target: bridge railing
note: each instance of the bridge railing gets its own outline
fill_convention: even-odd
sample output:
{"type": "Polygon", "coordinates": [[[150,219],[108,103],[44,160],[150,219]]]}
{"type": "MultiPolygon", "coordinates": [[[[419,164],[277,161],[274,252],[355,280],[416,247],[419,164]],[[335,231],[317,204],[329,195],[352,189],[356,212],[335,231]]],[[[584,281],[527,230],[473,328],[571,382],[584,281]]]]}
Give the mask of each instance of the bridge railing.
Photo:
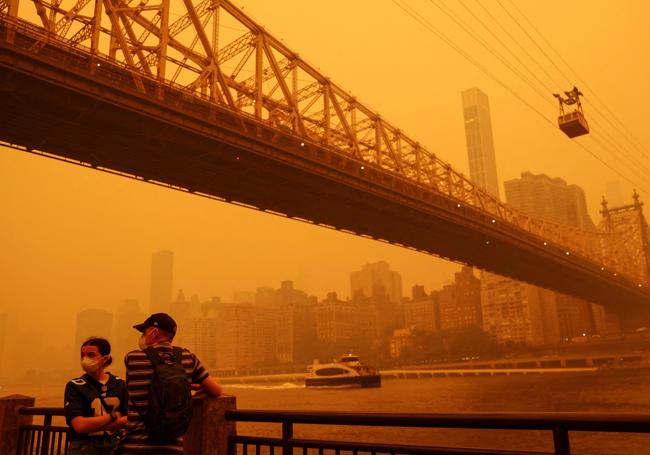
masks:
{"type": "MultiPolygon", "coordinates": [[[[483,413],[431,414],[390,414],[314,411],[241,410],[212,408],[211,413],[223,414],[223,419],[206,418],[201,414],[201,429],[203,436],[224,438],[230,455],[267,454],[338,455],[344,452],[355,454],[439,454],[528,455],[546,453],[565,455],[571,454],[570,432],[645,433],[650,433],[650,414],[607,413],[483,413]],[[516,430],[546,431],[553,447],[553,452],[506,450],[479,448],[439,447],[427,445],[409,445],[381,442],[361,442],[352,440],[304,439],[295,436],[295,425],[324,426],[328,435],[337,435],[337,430],[346,427],[415,428],[441,429],[516,430]],[[238,435],[234,429],[235,422],[243,422],[280,425],[280,436],[238,435]]],[[[17,455],[65,455],[67,446],[67,427],[52,425],[52,418],[63,415],[63,408],[24,407],[18,411],[22,415],[43,417],[43,423],[19,426],[17,455]]],[[[186,445],[185,454],[209,455],[218,451],[206,449],[215,445],[193,449],[186,445]]]]}

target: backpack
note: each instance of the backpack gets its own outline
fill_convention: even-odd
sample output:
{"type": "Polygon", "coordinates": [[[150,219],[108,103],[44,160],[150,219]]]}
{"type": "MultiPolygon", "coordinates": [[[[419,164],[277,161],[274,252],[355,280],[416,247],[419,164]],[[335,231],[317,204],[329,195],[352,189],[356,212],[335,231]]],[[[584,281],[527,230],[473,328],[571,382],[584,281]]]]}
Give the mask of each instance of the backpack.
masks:
{"type": "Polygon", "coordinates": [[[148,395],[149,404],[144,419],[150,441],[156,443],[166,443],[173,442],[185,433],[189,427],[192,415],[192,407],[191,382],[182,364],[182,349],[178,347],[173,347],[173,354],[172,358],[162,357],[152,346],[144,350],[152,364],[154,372],[148,395]]]}

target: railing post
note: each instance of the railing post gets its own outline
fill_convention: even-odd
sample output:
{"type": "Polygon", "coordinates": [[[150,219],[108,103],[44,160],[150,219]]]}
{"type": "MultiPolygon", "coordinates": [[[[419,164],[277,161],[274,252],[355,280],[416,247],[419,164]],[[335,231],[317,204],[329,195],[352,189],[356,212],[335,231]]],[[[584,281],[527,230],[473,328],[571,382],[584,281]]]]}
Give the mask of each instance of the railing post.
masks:
{"type": "Polygon", "coordinates": [[[35,398],[21,395],[11,395],[0,398],[0,455],[15,455],[18,443],[19,429],[20,425],[28,425],[32,423],[32,416],[23,416],[18,414],[18,410],[23,407],[33,407],[35,403],[35,398]]]}
{"type": "Polygon", "coordinates": [[[209,454],[226,455],[228,451],[228,444],[229,436],[237,434],[235,422],[225,421],[225,411],[236,409],[236,396],[221,396],[216,398],[195,399],[193,405],[193,413],[191,425],[184,438],[184,455],[198,455],[209,454]]]}
{"type": "Polygon", "coordinates": [[[292,455],[292,448],[288,442],[293,438],[293,422],[289,421],[282,421],[282,444],[283,446],[282,451],[283,455],[292,455]]]}
{"type": "Polygon", "coordinates": [[[558,427],[553,429],[554,451],[555,455],[570,455],[571,452],[568,431],[564,428],[558,427]]]}
{"type": "Polygon", "coordinates": [[[50,452],[50,433],[51,429],[50,428],[52,424],[52,415],[44,415],[43,427],[42,440],[41,451],[41,455],[48,455],[50,452]]]}

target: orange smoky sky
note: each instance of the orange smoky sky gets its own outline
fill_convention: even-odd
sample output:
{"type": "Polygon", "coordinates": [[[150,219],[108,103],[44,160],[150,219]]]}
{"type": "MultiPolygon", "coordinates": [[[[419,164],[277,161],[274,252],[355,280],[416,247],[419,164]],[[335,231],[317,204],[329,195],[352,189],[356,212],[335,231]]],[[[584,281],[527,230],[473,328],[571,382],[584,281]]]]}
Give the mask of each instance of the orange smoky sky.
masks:
{"type": "MultiPolygon", "coordinates": [[[[501,8],[500,2],[515,11],[510,0],[465,0],[457,2],[357,0],[353,1],[239,0],[236,4],[304,58],[402,130],[462,172],[468,172],[460,92],[475,85],[489,95],[500,185],[526,171],[558,177],[584,188],[592,217],[597,223],[600,198],[606,193],[608,182],[618,182],[626,199],[636,186],[644,200],[649,200],[650,138],[646,114],[650,101],[650,37],[647,26],[650,10],[648,1],[516,1],[517,6],[561,55],[561,59],[547,48],[549,62],[501,8]],[[541,66],[529,63],[547,84],[540,96],[457,25],[444,11],[452,11],[488,40],[493,40],[470,10],[505,41],[505,32],[489,18],[488,11],[541,66]],[[557,107],[551,91],[568,90],[575,84],[585,93],[585,114],[595,134],[571,141],[554,126],[557,107]],[[399,7],[410,6],[500,81],[492,79],[399,7]],[[636,148],[619,135],[612,123],[638,142],[636,148]],[[582,144],[606,165],[575,143],[582,144]]],[[[136,298],[147,311],[151,252],[167,248],[175,253],[174,294],[182,287],[187,295],[198,294],[203,300],[216,295],[229,302],[234,291],[253,291],[259,286],[278,287],[280,280],[294,279],[295,286],[321,298],[330,290],[349,296],[349,272],[370,261],[385,260],[403,276],[405,294],[413,284],[424,284],[428,292],[448,281],[459,265],[394,246],[178,192],[6,148],[0,148],[0,311],[17,315],[20,325],[71,339],[76,311],[88,307],[112,308],[125,298],[136,298]]],[[[509,48],[527,58],[512,41],[509,48]]],[[[27,0],[20,8],[34,8],[27,0]]],[[[528,33],[536,33],[522,20],[528,33]]]]}

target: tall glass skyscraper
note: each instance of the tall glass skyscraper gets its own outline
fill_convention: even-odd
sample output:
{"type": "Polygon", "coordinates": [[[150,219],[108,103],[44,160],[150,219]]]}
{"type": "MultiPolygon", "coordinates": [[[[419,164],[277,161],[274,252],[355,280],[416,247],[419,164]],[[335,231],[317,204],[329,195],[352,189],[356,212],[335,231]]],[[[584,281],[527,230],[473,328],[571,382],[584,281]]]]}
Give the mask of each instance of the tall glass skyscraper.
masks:
{"type": "MultiPolygon", "coordinates": [[[[552,296],[551,292],[528,284],[487,272],[481,272],[481,302],[483,326],[484,330],[494,335],[498,342],[505,343],[511,342],[532,345],[542,345],[559,341],[559,331],[556,318],[547,317],[547,313],[555,314],[554,301],[549,301],[552,296]]],[[[476,87],[461,92],[470,174],[470,178],[479,186],[498,199],[500,198],[488,96],[476,87]]]]}
{"type": "Polygon", "coordinates": [[[462,100],[467,147],[469,160],[470,178],[477,184],[499,200],[499,187],[497,175],[495,154],[488,97],[484,92],[475,87],[461,92],[462,100]]]}

